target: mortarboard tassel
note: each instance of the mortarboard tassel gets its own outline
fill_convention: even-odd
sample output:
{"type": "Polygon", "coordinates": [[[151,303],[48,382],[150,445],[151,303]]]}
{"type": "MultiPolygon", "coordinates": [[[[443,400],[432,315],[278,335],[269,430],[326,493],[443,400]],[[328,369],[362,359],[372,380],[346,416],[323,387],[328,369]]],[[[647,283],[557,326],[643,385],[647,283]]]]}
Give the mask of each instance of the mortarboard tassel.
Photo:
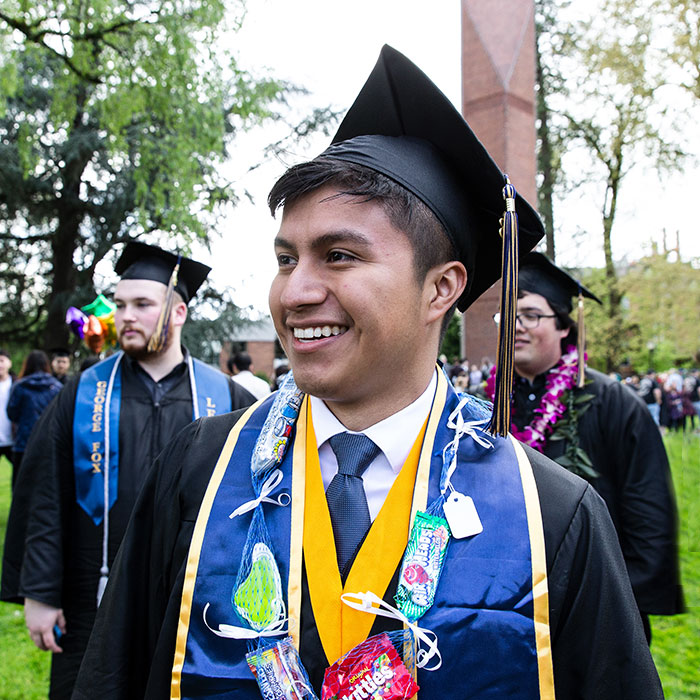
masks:
{"type": "Polygon", "coordinates": [[[175,288],[178,282],[178,276],[181,257],[179,254],[177,261],[170,278],[167,287],[164,301],[158,321],[155,330],[150,339],[147,348],[148,352],[161,352],[166,345],[170,328],[170,318],[174,302],[174,296],[175,288]]]}
{"type": "Polygon", "coordinates": [[[579,286],[577,320],[578,330],[577,349],[578,359],[578,365],[577,388],[583,388],[585,381],[585,344],[586,340],[585,335],[584,312],[584,300],[580,284],[579,286]]]}
{"type": "Polygon", "coordinates": [[[488,428],[492,435],[506,436],[510,428],[511,398],[513,370],[514,341],[517,303],[518,275],[518,222],[515,206],[516,192],[506,174],[503,192],[506,208],[501,224],[500,234],[502,238],[502,265],[500,307],[500,318],[497,351],[497,367],[495,380],[493,412],[488,428]]]}

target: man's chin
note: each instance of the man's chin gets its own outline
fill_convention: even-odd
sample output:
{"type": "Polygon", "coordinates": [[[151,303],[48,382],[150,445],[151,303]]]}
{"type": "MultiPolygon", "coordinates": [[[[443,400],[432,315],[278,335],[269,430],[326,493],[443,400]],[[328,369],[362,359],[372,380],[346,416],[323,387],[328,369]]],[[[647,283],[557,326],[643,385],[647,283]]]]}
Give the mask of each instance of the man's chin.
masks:
{"type": "Polygon", "coordinates": [[[120,342],[120,346],[123,352],[134,360],[142,360],[154,354],[147,349],[147,343],[143,342],[131,342],[127,341],[125,342],[120,342]]]}

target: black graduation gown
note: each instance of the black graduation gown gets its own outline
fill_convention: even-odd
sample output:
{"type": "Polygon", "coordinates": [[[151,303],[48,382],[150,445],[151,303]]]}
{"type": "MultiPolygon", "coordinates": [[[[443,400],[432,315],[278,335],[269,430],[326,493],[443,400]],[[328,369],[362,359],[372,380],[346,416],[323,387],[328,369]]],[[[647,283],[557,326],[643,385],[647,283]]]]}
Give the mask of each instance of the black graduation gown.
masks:
{"type": "MultiPolygon", "coordinates": [[[[187,427],[158,459],[140,496],[98,615],[77,683],[73,700],[127,700],[168,698],[182,588],[190,540],[203,495],[228,432],[237,418],[236,414],[203,419],[187,427]]],[[[599,700],[644,700],[664,697],[645,639],[615,533],[603,501],[590,486],[529,449],[542,505],[550,589],[550,608],[555,682],[558,698],[583,698],[599,700]]],[[[324,660],[314,655],[309,626],[314,624],[308,605],[302,604],[302,658],[314,677],[324,660]]]]}
{"type": "MultiPolygon", "coordinates": [[[[51,698],[69,697],[92,626],[96,610],[96,597],[102,559],[103,530],[76,504],[73,464],[73,420],[78,377],[73,377],[47,409],[37,430],[32,433],[27,449],[29,459],[20,472],[17,489],[23,498],[13,502],[9,518],[3,567],[1,600],[20,603],[27,597],[64,610],[67,632],[58,642],[64,651],[52,657],[51,698]]],[[[122,363],[122,398],[119,429],[119,480],[117,500],[110,510],[108,562],[113,562],[144,479],[155,458],[182,428],[192,422],[192,401],[187,364],[181,363],[166,379],[166,393],[157,401],[139,373],[143,371],[126,355],[122,363]]],[[[253,404],[254,396],[238,385],[229,381],[233,409],[253,404]]]]}
{"type": "MultiPolygon", "coordinates": [[[[579,422],[579,445],[590,458],[599,477],[590,481],[605,501],[615,526],[636,599],[641,611],[646,614],[673,615],[684,611],[677,550],[677,513],[669,464],[660,433],[643,401],[626,386],[594,370],[586,369],[586,387],[574,391],[594,395],[579,422]]],[[[523,378],[517,378],[514,387],[514,422],[520,428],[530,422],[544,392],[546,375],[537,376],[532,386],[523,378]]],[[[554,460],[566,450],[566,440],[547,442],[544,453],[554,460]]]]}

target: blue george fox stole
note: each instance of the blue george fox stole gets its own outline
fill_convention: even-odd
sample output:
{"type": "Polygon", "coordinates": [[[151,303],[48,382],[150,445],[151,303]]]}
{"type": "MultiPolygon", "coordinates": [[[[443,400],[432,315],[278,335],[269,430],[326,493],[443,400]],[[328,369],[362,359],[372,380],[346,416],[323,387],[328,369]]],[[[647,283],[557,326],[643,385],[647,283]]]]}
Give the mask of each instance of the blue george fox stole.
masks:
{"type": "MultiPolygon", "coordinates": [[[[105,485],[108,489],[108,508],[112,507],[117,498],[119,463],[119,418],[121,406],[121,361],[124,353],[119,352],[92,366],[81,374],[76,395],[73,425],[73,455],[77,502],[97,526],[103,521],[105,504],[105,485]]],[[[220,414],[231,411],[231,402],[228,377],[221,372],[188,355],[188,368],[193,395],[193,420],[201,416],[220,414]]]]}
{"type": "MultiPolygon", "coordinates": [[[[450,480],[456,490],[472,497],[484,528],[479,535],[450,541],[434,604],[418,622],[436,634],[443,664],[435,671],[417,670],[420,698],[554,699],[545,550],[540,507],[531,467],[521,446],[514,439],[489,438],[490,449],[465,434],[459,442],[458,465],[450,480]]],[[[195,525],[186,568],[171,682],[171,698],[261,698],[258,686],[246,662],[247,641],[220,637],[212,632],[214,625],[241,625],[230,600],[252,515],[251,511],[231,520],[230,513],[243,503],[256,499],[250,476],[251,453],[273,401],[273,396],[250,408],[232,428],[214,470],[195,525]]],[[[304,400],[280,469],[284,473],[278,488],[292,495],[291,506],[265,505],[265,519],[283,585],[290,635],[298,649],[301,608],[302,555],[305,551],[312,612],[327,656],[346,652],[358,642],[351,635],[328,629],[328,619],[335,620],[318,601],[326,595],[317,585],[333,591],[338,571],[331,578],[309,569],[319,557],[310,557],[310,533],[304,533],[305,510],[326,508],[308,399],[304,400]]],[[[401,488],[401,477],[414,457],[404,508],[411,516],[439,497],[444,448],[455,436],[447,421],[459,403],[459,398],[440,371],[437,390],[428,420],[360,550],[345,585],[353,584],[353,592],[366,591],[362,580],[377,581],[374,570],[386,565],[383,547],[370,548],[383,540],[372,531],[383,526],[382,514],[401,488]]],[[[369,630],[375,616],[340,605],[341,628],[356,626],[349,616],[368,618],[362,624],[369,630]]],[[[406,525],[390,532],[405,549],[409,529],[406,525]]],[[[464,421],[474,420],[469,401],[461,411],[464,421]]],[[[389,581],[401,559],[390,563],[389,581]]],[[[317,535],[332,542],[332,531],[317,535]]],[[[386,590],[371,591],[382,598],[386,590]]]]}

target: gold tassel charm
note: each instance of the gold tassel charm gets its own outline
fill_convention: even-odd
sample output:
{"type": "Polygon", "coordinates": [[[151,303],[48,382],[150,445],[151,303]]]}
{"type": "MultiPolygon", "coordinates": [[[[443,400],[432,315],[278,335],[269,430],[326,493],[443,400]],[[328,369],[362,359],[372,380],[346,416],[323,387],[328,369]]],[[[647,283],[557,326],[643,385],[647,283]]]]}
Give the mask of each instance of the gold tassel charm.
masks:
{"type": "Polygon", "coordinates": [[[577,388],[583,388],[585,381],[585,343],[586,339],[585,334],[584,311],[584,300],[581,288],[579,283],[578,306],[577,314],[578,336],[577,343],[578,365],[577,388]]]}
{"type": "Polygon", "coordinates": [[[174,303],[174,298],[175,288],[178,282],[178,278],[181,256],[178,254],[178,259],[170,278],[167,287],[163,305],[154,331],[148,343],[147,348],[149,352],[157,353],[162,351],[166,347],[170,326],[170,318],[174,303]]]}
{"type": "Polygon", "coordinates": [[[501,224],[500,234],[502,238],[502,266],[500,304],[500,317],[497,352],[497,367],[495,380],[493,413],[488,428],[492,435],[507,436],[510,429],[511,400],[514,354],[514,342],[517,306],[518,274],[518,220],[515,208],[516,191],[506,174],[503,195],[505,202],[505,210],[501,224]]]}

